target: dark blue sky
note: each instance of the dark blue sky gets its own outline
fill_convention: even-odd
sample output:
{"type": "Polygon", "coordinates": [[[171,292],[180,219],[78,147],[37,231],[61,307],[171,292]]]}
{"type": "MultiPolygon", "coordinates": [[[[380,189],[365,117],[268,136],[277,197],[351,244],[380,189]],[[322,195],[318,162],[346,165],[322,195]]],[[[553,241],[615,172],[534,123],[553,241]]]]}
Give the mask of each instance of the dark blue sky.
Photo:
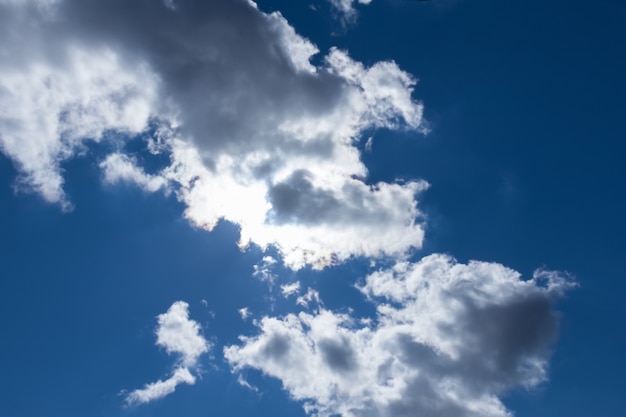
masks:
{"type": "MultiPolygon", "coordinates": [[[[517,389],[503,399],[517,417],[570,416],[621,416],[626,405],[621,381],[626,370],[624,321],[626,206],[626,104],[626,6],[618,1],[430,1],[374,0],[371,5],[359,7],[358,21],[343,28],[321,1],[317,11],[295,1],[258,1],[261,11],[280,10],[301,35],[310,38],[325,55],[330,45],[348,50],[353,58],[369,65],[381,60],[392,60],[419,79],[413,97],[423,102],[430,132],[373,130],[373,147],[361,157],[369,170],[368,182],[421,178],[432,184],[418,201],[427,221],[424,248],[414,251],[414,260],[434,252],[449,253],[463,263],[473,259],[502,263],[529,277],[538,266],[570,272],[581,286],[559,301],[560,329],[549,370],[549,381],[529,390],[517,389]]],[[[11,160],[0,154],[0,327],[3,331],[0,355],[2,402],[0,416],[168,416],[305,415],[299,403],[289,400],[279,381],[250,372],[249,381],[266,388],[259,394],[239,386],[222,355],[221,347],[236,343],[238,335],[254,333],[252,323],[241,321],[237,309],[247,306],[257,314],[286,314],[294,303],[271,294],[267,284],[252,277],[253,266],[262,256],[256,247],[242,253],[237,247],[238,227],[223,222],[211,233],[191,227],[183,217],[184,205],[171,196],[146,193],[130,185],[103,185],[98,164],[105,156],[104,149],[94,146],[91,152],[64,163],[66,190],[76,208],[68,214],[34,194],[12,191],[17,172],[11,160]],[[175,300],[187,300],[191,316],[203,326],[205,336],[217,347],[202,362],[201,379],[159,402],[136,408],[124,408],[120,390],[131,390],[162,377],[171,368],[172,358],[154,346],[155,315],[163,313],[175,300]]],[[[317,288],[330,309],[352,307],[365,316],[374,312],[352,285],[367,273],[366,260],[359,259],[322,271],[278,269],[277,285],[294,281],[317,288]]]]}

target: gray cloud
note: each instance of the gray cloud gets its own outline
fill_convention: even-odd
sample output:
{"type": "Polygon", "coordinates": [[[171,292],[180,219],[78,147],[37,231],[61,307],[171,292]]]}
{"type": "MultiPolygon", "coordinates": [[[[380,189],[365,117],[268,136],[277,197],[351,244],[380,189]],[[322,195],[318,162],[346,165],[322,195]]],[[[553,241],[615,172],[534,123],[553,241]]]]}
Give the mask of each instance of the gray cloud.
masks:
{"type": "Polygon", "coordinates": [[[356,367],[354,351],[347,340],[343,339],[340,340],[326,339],[318,341],[317,345],[325,363],[332,369],[338,371],[350,371],[356,367]]]}
{"type": "Polygon", "coordinates": [[[284,181],[274,185],[269,191],[269,200],[273,207],[274,218],[278,223],[283,222],[301,221],[305,223],[315,222],[320,218],[326,218],[332,215],[339,212],[340,202],[331,194],[315,188],[311,182],[307,177],[311,174],[304,170],[294,171],[291,176],[284,181]]]}
{"type": "Polygon", "coordinates": [[[47,200],[71,208],[70,200],[63,190],[63,162],[87,150],[86,141],[122,141],[157,128],[149,149],[169,156],[172,164],[159,173],[146,174],[133,158],[117,153],[100,164],[107,182],[130,181],[149,191],[171,190],[188,206],[185,216],[196,225],[210,230],[223,218],[241,226],[241,245],[275,246],[292,269],[309,264],[319,268],[354,256],[400,255],[422,243],[423,233],[415,196],[427,186],[424,182],[366,185],[367,170],[355,145],[364,129],[379,128],[423,130],[422,105],[411,98],[415,80],[391,62],[380,62],[368,67],[351,59],[346,52],[331,48],[320,66],[311,65],[310,58],[319,51],[311,42],[299,35],[279,13],[265,14],[246,0],[181,1],[169,2],[134,0],[32,0],[21,2],[0,0],[4,24],[1,30],[0,46],[5,58],[0,65],[0,149],[14,160],[20,171],[22,188],[33,188],[47,200]],[[366,241],[372,234],[381,236],[380,242],[366,241]]]}
{"type": "Polygon", "coordinates": [[[279,43],[288,27],[278,15],[264,15],[248,2],[227,0],[197,1],[177,1],[175,11],[158,2],[114,0],[105,2],[94,0],[65,0],[58,15],[65,16],[63,21],[77,27],[71,29],[97,45],[107,46],[147,61],[162,81],[162,97],[173,101],[177,105],[181,134],[192,139],[202,150],[219,151],[223,149],[238,151],[243,142],[248,147],[264,146],[274,138],[250,141],[267,131],[274,135],[276,121],[306,115],[320,116],[334,108],[341,95],[342,79],[325,71],[314,73],[300,70],[289,50],[279,43]]]}
{"type": "Polygon", "coordinates": [[[354,23],[357,17],[357,12],[355,7],[356,3],[365,5],[369,4],[373,0],[328,0],[332,7],[337,12],[340,19],[344,24],[354,23]]]}
{"type": "Polygon", "coordinates": [[[268,358],[279,361],[289,352],[289,339],[283,335],[274,334],[267,342],[263,348],[263,355],[267,356],[268,358]]]}

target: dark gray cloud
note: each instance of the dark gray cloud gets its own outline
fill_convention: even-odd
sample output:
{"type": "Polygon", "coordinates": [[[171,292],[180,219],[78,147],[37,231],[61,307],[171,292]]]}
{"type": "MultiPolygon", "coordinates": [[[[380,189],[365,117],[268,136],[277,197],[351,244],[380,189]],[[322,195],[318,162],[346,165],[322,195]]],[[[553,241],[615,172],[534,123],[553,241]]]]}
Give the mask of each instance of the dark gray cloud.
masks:
{"type": "Polygon", "coordinates": [[[334,214],[339,212],[340,202],[331,194],[322,190],[316,189],[308,178],[311,174],[304,170],[300,170],[295,172],[283,182],[274,185],[269,191],[269,200],[272,204],[273,208],[272,213],[277,222],[286,222],[301,221],[305,223],[315,222],[320,218],[326,218],[334,214]]]}
{"type": "Polygon", "coordinates": [[[345,339],[338,340],[328,339],[318,341],[317,346],[320,351],[325,362],[332,370],[346,372],[354,369],[357,365],[354,352],[348,341],[345,339]]]}
{"type": "MultiPolygon", "coordinates": [[[[192,140],[205,151],[218,152],[223,148],[239,150],[242,142],[249,147],[262,147],[270,143],[281,145],[272,138],[257,139],[269,127],[286,118],[320,116],[334,109],[341,95],[342,79],[326,71],[311,73],[299,69],[286,48],[279,42],[287,25],[277,16],[269,18],[245,0],[177,1],[174,11],[160,1],[126,0],[64,0],[48,20],[49,31],[54,32],[54,39],[61,37],[93,49],[110,48],[132,60],[144,60],[161,80],[163,113],[167,113],[169,104],[176,103],[181,133],[192,140]]],[[[276,128],[270,128],[269,133],[276,134],[276,128]]]]}

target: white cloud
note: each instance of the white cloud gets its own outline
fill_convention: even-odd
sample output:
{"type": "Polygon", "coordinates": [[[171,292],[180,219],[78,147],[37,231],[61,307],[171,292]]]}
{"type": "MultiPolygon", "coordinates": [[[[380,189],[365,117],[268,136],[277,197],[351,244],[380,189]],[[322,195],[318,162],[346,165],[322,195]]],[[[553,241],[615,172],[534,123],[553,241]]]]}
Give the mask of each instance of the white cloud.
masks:
{"type": "Polygon", "coordinates": [[[308,288],[306,293],[296,299],[296,304],[308,308],[310,303],[314,301],[317,305],[321,305],[321,301],[319,296],[319,292],[311,288],[308,288]]]}
{"type": "Polygon", "coordinates": [[[281,289],[282,295],[286,298],[287,298],[292,295],[299,293],[300,289],[300,281],[295,281],[297,282],[281,285],[281,289]]]}
{"type": "Polygon", "coordinates": [[[238,310],[238,311],[242,319],[243,320],[247,320],[251,315],[248,308],[246,307],[244,307],[238,310]]]}
{"type": "Polygon", "coordinates": [[[195,366],[199,356],[209,351],[210,345],[200,333],[201,329],[200,325],[195,321],[189,319],[188,304],[182,301],[177,301],[170,307],[166,313],[161,314],[157,317],[159,325],[156,332],[157,338],[157,344],[165,349],[168,354],[176,353],[181,355],[181,362],[184,366],[191,367],[195,366]]]}
{"type": "Polygon", "coordinates": [[[187,207],[185,215],[194,225],[210,230],[222,219],[240,225],[242,245],[275,246],[288,266],[295,269],[308,265],[319,268],[357,256],[401,256],[423,244],[422,217],[415,197],[428,186],[424,181],[370,184],[356,145],[364,131],[374,128],[425,130],[421,104],[411,98],[415,80],[392,62],[380,62],[368,67],[350,58],[346,52],[331,48],[320,66],[309,62],[317,47],[297,33],[279,13],[266,14],[244,0],[217,0],[209,2],[167,2],[59,0],[42,9],[31,2],[0,2],[0,50],[3,56],[0,66],[0,149],[14,160],[22,175],[21,183],[37,191],[48,201],[71,206],[63,188],[63,162],[87,150],[86,140],[124,142],[130,136],[147,132],[148,123],[158,132],[150,144],[151,151],[168,153],[172,164],[161,172],[149,175],[129,157],[117,152],[102,161],[105,182],[130,181],[149,191],[172,188],[187,207]]]}
{"type": "Polygon", "coordinates": [[[22,173],[21,183],[38,191],[47,201],[60,203],[66,207],[70,207],[62,188],[61,163],[83,149],[85,140],[100,141],[107,130],[115,130],[129,134],[141,132],[146,128],[154,89],[154,79],[148,70],[139,65],[131,71],[126,69],[114,52],[106,50],[88,52],[68,47],[66,64],[59,65],[43,62],[34,62],[15,69],[0,63],[0,149],[14,160],[22,173]]]}
{"type": "Polygon", "coordinates": [[[191,385],[195,384],[196,379],[187,368],[177,368],[171,377],[165,380],[158,380],[157,382],[146,384],[144,388],[133,391],[126,398],[126,405],[134,405],[143,404],[160,399],[170,394],[174,393],[176,388],[179,384],[184,383],[191,385]]]}
{"type": "Polygon", "coordinates": [[[272,285],[277,277],[277,275],[271,270],[277,263],[276,259],[271,256],[264,256],[258,263],[253,266],[254,269],[253,276],[259,279],[272,285]]]}
{"type": "Polygon", "coordinates": [[[146,191],[153,192],[163,189],[167,189],[168,183],[164,178],[158,175],[154,175],[146,174],[137,164],[136,160],[126,155],[118,153],[112,153],[105,160],[100,163],[100,167],[104,173],[104,180],[106,183],[113,184],[123,181],[131,182],[139,186],[146,191]]]}
{"type": "Polygon", "coordinates": [[[126,396],[125,400],[127,405],[141,404],[162,398],[174,392],[177,385],[184,383],[193,385],[197,379],[190,371],[197,368],[199,357],[210,350],[210,343],[200,334],[201,326],[195,321],[189,319],[188,304],[182,301],[177,301],[170,307],[166,313],[157,316],[158,326],[156,332],[157,339],[156,344],[164,348],[168,354],[175,354],[179,355],[175,369],[170,378],[147,384],[141,389],[134,390],[126,396]]]}
{"type": "Polygon", "coordinates": [[[64,31],[58,30],[56,35],[47,32],[56,20],[57,1],[26,1],[22,2],[0,2],[0,150],[13,159],[21,174],[17,187],[35,189],[46,201],[58,203],[68,210],[71,206],[63,191],[62,162],[84,150],[84,142],[88,140],[101,141],[107,131],[114,130],[130,135],[145,130],[155,100],[156,78],[142,60],[123,58],[115,51],[103,44],[87,49],[66,37],[64,31]]]}
{"type": "Polygon", "coordinates": [[[314,314],[303,313],[281,317],[265,317],[259,322],[260,334],[254,337],[243,337],[241,346],[225,347],[225,356],[236,371],[251,367],[282,381],[284,387],[294,399],[302,401],[307,412],[320,416],[341,415],[345,417],[362,416],[502,417],[511,415],[498,397],[515,386],[533,386],[545,380],[550,348],[556,334],[557,320],[552,310],[552,302],[573,284],[557,273],[540,273],[529,280],[522,280],[518,273],[499,264],[479,262],[461,264],[444,255],[431,255],[416,263],[399,263],[391,269],[370,274],[360,290],[377,304],[378,317],[374,323],[322,309],[314,314]]]}

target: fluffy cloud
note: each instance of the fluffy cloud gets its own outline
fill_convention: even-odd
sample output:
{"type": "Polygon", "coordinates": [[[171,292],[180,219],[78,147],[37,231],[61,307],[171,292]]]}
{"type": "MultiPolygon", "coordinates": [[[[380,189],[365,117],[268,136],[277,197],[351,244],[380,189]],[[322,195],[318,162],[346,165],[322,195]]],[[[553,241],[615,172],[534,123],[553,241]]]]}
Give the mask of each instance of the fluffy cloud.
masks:
{"type": "Polygon", "coordinates": [[[209,351],[209,344],[200,334],[201,327],[197,322],[189,319],[188,304],[182,301],[177,301],[169,308],[167,312],[158,316],[158,327],[156,332],[157,338],[157,345],[163,347],[168,354],[175,353],[180,355],[180,360],[181,364],[187,367],[191,367],[195,366],[200,355],[209,351]]]}
{"type": "Polygon", "coordinates": [[[188,206],[185,215],[194,225],[210,230],[223,219],[240,225],[242,245],[276,246],[288,266],[296,269],[308,264],[319,268],[355,256],[399,256],[422,245],[423,235],[422,217],[415,197],[428,186],[424,181],[370,184],[358,148],[363,132],[374,128],[426,130],[422,117],[422,105],[411,98],[416,81],[392,62],[380,62],[368,67],[350,58],[346,52],[332,48],[317,67],[309,59],[319,51],[310,41],[301,37],[279,13],[264,14],[251,1],[237,0],[147,2],[134,0],[73,0],[12,2],[0,1],[0,149],[13,159],[21,174],[19,184],[37,191],[47,200],[71,207],[63,188],[63,162],[88,150],[87,141],[111,141],[121,149],[127,138],[156,131],[150,142],[150,150],[167,154],[172,163],[161,172],[149,174],[132,158],[117,151],[101,163],[106,182],[130,181],[149,191],[172,190],[188,206]]]}
{"type": "Polygon", "coordinates": [[[347,417],[365,416],[502,417],[512,415],[499,400],[499,395],[516,386],[533,386],[545,380],[550,348],[557,332],[557,318],[552,309],[552,302],[573,284],[559,274],[539,271],[529,280],[521,279],[520,274],[499,264],[479,262],[461,264],[446,255],[431,255],[416,263],[399,263],[391,269],[378,271],[368,276],[360,291],[377,304],[378,317],[374,323],[322,309],[315,313],[290,314],[282,318],[266,317],[259,322],[260,334],[254,337],[243,337],[241,346],[225,347],[225,355],[236,372],[251,367],[282,381],[284,387],[294,399],[303,401],[307,412],[320,416],[341,415],[347,417]]]}
{"type": "Polygon", "coordinates": [[[193,385],[197,378],[190,372],[198,366],[198,360],[201,355],[209,351],[210,345],[200,333],[202,327],[195,321],[189,319],[188,304],[182,301],[177,301],[169,308],[167,312],[158,316],[158,326],[156,331],[157,345],[164,348],[168,354],[174,354],[178,355],[175,369],[168,379],[147,384],[141,389],[134,390],[127,395],[125,400],[127,405],[141,404],[162,398],[174,392],[177,386],[182,383],[193,385]]]}

